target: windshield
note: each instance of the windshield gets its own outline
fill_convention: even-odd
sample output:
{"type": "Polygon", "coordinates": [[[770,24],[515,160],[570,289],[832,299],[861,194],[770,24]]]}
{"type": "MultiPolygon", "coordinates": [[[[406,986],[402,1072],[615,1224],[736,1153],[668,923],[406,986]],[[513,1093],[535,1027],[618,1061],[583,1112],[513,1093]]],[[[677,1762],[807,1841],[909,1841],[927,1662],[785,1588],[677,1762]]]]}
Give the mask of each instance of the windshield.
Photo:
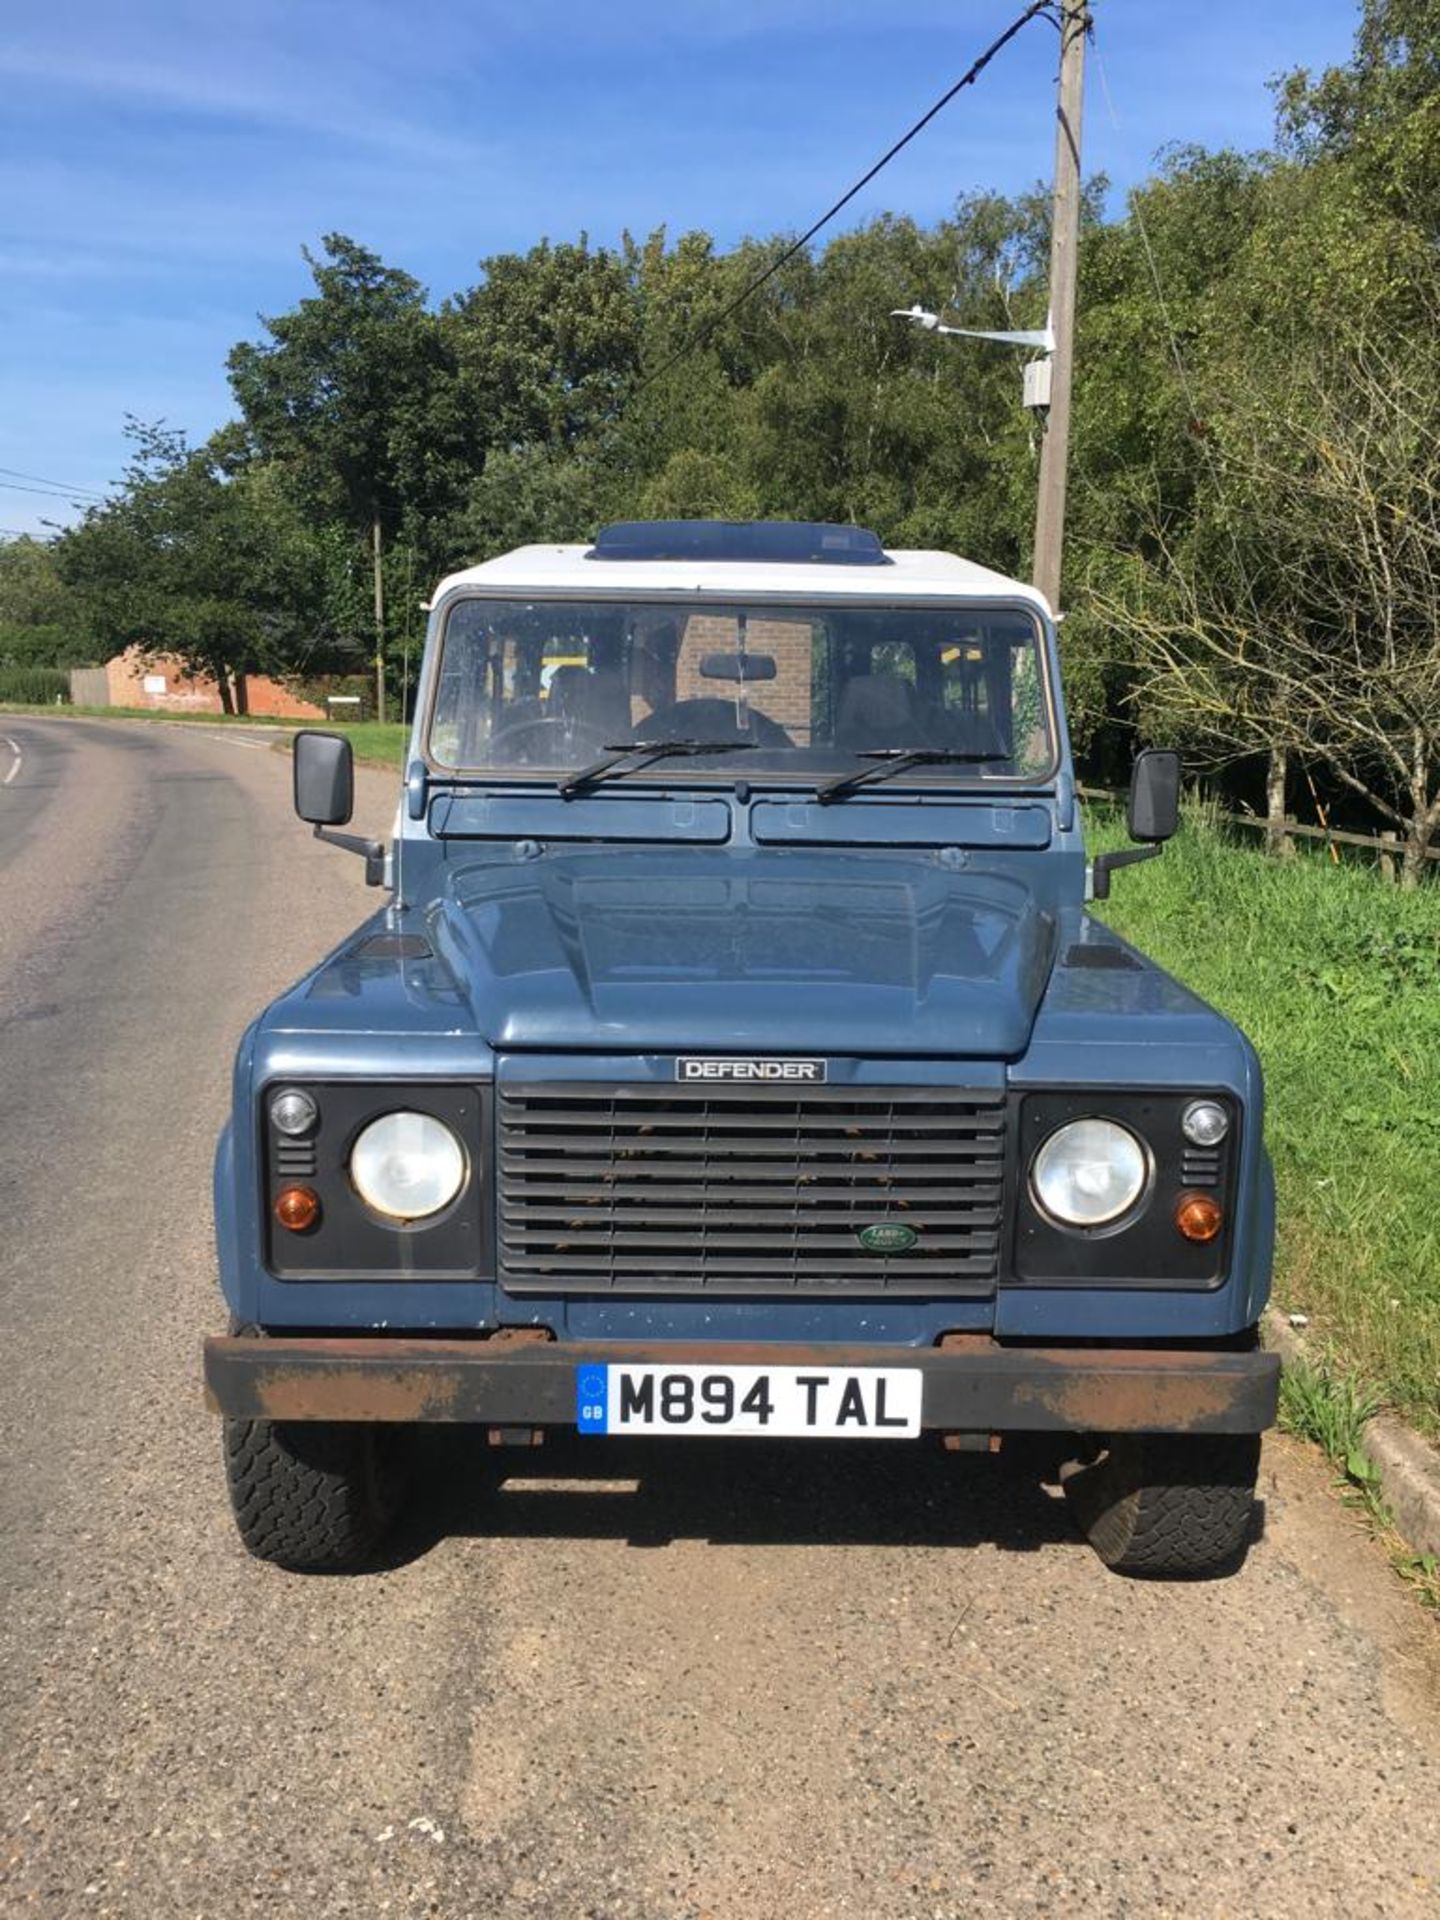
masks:
{"type": "Polygon", "coordinates": [[[428,735],[429,758],[438,769],[564,776],[625,745],[671,743],[745,747],[652,763],[649,775],[670,780],[702,773],[815,781],[851,772],[866,754],[915,752],[918,764],[897,769],[891,785],[999,781],[1040,777],[1052,771],[1056,757],[1038,620],[1017,609],[958,606],[703,607],[635,602],[516,601],[474,597],[455,602],[445,623],[428,735]]]}

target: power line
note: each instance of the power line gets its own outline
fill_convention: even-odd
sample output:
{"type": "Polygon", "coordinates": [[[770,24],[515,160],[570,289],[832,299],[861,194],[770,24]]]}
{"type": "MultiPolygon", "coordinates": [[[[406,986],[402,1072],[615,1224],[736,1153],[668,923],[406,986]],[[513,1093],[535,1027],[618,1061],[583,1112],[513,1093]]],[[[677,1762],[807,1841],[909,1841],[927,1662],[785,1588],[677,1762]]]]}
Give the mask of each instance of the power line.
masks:
{"type": "Polygon", "coordinates": [[[634,390],[635,395],[661,379],[694,350],[705,343],[715,330],[766,284],[895,158],[964,88],[974,83],[996,55],[1033,19],[1041,15],[1053,16],[1054,0],[1034,0],[976,59],[970,68],[842,196],[731,301],[703,325],[654,372],[642,379],[634,390]]]}
{"type": "Polygon", "coordinates": [[[44,487],[53,489],[66,494],[84,495],[97,500],[105,498],[102,493],[96,490],[83,487],[72,487],[44,476],[0,466],[0,475],[7,475],[18,480],[35,482],[44,487]]]}
{"type": "MultiPolygon", "coordinates": [[[[0,480],[0,491],[18,492],[67,501],[73,504],[78,504],[77,493],[69,490],[48,486],[30,486],[7,480],[0,480]]],[[[103,496],[94,496],[95,504],[100,504],[103,496]]]]}

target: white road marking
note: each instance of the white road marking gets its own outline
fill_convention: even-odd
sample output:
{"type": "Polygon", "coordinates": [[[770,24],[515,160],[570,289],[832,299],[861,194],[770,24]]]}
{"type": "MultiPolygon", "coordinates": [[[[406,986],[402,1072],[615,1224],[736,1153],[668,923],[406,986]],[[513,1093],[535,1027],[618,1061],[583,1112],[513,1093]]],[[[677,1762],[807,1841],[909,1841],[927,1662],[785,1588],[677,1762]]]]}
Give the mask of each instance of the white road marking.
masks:
{"type": "Polygon", "coordinates": [[[0,736],[0,740],[9,748],[13,757],[12,764],[0,784],[8,786],[17,776],[23,766],[23,757],[19,746],[10,736],[0,736]]]}
{"type": "Polygon", "coordinates": [[[192,731],[196,737],[220,741],[228,745],[266,752],[272,751],[276,740],[285,738],[289,730],[281,728],[263,731],[273,733],[273,737],[256,737],[255,731],[245,735],[216,728],[194,727],[192,731]]]}

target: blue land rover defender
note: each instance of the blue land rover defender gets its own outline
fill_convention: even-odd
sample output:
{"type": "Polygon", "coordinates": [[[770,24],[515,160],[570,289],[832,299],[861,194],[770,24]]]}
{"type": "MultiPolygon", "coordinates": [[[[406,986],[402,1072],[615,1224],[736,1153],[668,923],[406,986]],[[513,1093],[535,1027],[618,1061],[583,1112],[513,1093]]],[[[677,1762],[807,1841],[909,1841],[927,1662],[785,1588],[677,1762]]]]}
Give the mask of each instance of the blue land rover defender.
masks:
{"type": "Polygon", "coordinates": [[[239,1532],[252,1553],[294,1569],[340,1567],[372,1556],[396,1510],[395,1441],[409,1422],[465,1422],[518,1442],[557,1426],[593,1435],[825,1438],[996,1447],[1008,1433],[1055,1435],[1074,1512],[1105,1562],[1127,1572],[1200,1573],[1234,1564],[1248,1539],[1260,1433],[1274,1418],[1278,1370],[1255,1336],[1269,1284],[1274,1204],[1256,1056],[1239,1031],[1085,911],[1118,865],[1156,853],[1175,827],[1179,770],[1173,754],[1142,753],[1133,774],[1128,851],[1085,858],[1049,608],[1033,589],[941,552],[892,552],[854,526],[693,522],[609,526],[590,547],[529,547],[447,578],[434,597],[407,776],[389,847],[336,832],[352,815],[351,749],[339,735],[302,732],[294,749],[296,810],[320,835],[361,850],[388,903],[245,1032],[214,1180],[219,1264],[232,1330],[206,1347],[239,1532]]]}

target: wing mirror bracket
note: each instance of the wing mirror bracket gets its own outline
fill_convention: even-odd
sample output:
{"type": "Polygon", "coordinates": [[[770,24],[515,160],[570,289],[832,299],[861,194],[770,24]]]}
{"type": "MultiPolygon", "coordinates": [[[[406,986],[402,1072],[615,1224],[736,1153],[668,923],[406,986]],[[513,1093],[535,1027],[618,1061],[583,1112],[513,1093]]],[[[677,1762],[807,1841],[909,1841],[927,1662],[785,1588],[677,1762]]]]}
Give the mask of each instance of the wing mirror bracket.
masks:
{"type": "Polygon", "coordinates": [[[366,885],[384,885],[385,850],[383,842],[357,835],[332,831],[352,819],[354,798],[353,752],[351,742],[338,734],[302,728],[293,740],[293,797],[296,814],[312,826],[314,837],[364,857],[366,885]]]}
{"type": "Polygon", "coordinates": [[[1181,763],[1179,754],[1170,749],[1143,749],[1134,762],[1127,808],[1127,828],[1132,840],[1143,843],[1138,846],[1096,856],[1091,864],[1091,898],[1099,900],[1110,896],[1110,876],[1115,870],[1155,859],[1178,830],[1181,763]]]}

